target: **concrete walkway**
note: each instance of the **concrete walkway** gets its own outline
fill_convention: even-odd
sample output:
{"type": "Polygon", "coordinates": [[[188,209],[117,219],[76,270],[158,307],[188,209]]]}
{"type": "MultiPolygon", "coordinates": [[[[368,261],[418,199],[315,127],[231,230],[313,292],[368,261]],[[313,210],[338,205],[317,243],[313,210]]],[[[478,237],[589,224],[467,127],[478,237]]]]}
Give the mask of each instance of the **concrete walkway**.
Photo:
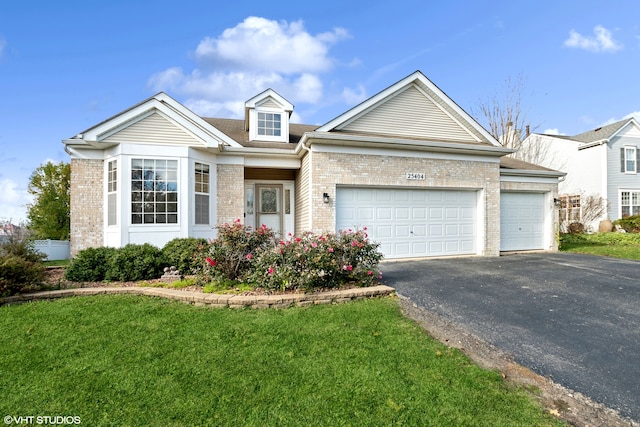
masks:
{"type": "Polygon", "coordinates": [[[216,294],[152,287],[116,287],[82,288],[46,291],[0,298],[0,305],[11,304],[76,296],[84,296],[106,294],[127,294],[153,296],[176,300],[195,305],[227,308],[284,308],[294,306],[302,306],[340,303],[355,300],[389,295],[396,291],[392,287],[381,285],[380,286],[356,288],[316,293],[304,293],[252,295],[216,294]]]}

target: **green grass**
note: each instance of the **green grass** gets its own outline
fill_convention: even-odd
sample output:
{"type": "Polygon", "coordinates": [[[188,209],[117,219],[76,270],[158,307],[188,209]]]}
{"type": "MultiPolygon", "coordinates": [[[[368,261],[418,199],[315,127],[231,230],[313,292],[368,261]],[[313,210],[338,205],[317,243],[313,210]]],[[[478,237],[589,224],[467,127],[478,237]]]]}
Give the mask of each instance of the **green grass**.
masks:
{"type": "Polygon", "coordinates": [[[68,267],[70,264],[70,260],[54,260],[52,261],[44,261],[43,264],[48,267],[68,267]]]}
{"type": "Polygon", "coordinates": [[[0,327],[4,344],[0,348],[0,415],[79,415],[83,425],[162,426],[371,426],[384,425],[439,426],[535,426],[562,425],[542,409],[525,391],[506,384],[497,372],[480,369],[459,351],[446,347],[427,336],[419,326],[402,316],[396,301],[392,298],[279,310],[239,310],[198,307],[161,299],[123,295],[105,295],[93,297],[79,297],[0,307],[0,327]]]}
{"type": "Polygon", "coordinates": [[[593,234],[565,234],[561,236],[560,249],[562,251],[613,257],[636,260],[640,260],[640,234],[624,233],[597,233],[593,234]]]}

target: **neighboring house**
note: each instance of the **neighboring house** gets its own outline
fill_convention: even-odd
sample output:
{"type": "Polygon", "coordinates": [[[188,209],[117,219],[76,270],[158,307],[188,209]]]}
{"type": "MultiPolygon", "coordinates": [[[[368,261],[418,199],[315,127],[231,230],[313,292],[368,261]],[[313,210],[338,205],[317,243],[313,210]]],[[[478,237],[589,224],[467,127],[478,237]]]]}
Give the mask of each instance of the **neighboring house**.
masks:
{"type": "Polygon", "coordinates": [[[557,213],[554,206],[560,172],[503,157],[510,152],[420,72],[415,72],[322,126],[298,125],[288,122],[294,106],[270,88],[245,103],[245,120],[202,118],[162,92],[63,142],[71,158],[71,233],[72,255],[85,247],[112,246],[148,242],[160,247],[175,237],[215,237],[216,225],[238,219],[255,228],[265,224],[286,236],[311,231],[319,233],[366,226],[371,239],[378,242],[387,258],[469,255],[497,256],[502,251],[525,250],[556,250],[557,213]]]}
{"type": "Polygon", "coordinates": [[[585,197],[593,196],[602,198],[607,205],[607,212],[584,226],[597,230],[598,222],[603,219],[615,220],[627,216],[640,214],[640,125],[636,119],[630,118],[599,127],[593,130],[572,136],[536,134],[529,135],[530,142],[544,146],[548,152],[544,166],[561,169],[568,174],[559,184],[559,194],[562,201],[561,216],[568,221],[582,221],[585,207],[585,197]]]}

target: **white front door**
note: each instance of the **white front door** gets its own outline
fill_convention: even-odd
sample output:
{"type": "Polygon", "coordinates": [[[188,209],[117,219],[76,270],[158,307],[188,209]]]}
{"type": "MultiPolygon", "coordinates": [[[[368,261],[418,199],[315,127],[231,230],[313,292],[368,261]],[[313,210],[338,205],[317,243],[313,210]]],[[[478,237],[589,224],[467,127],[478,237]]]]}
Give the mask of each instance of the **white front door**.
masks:
{"type": "Polygon", "coordinates": [[[260,228],[263,224],[270,228],[277,233],[281,233],[283,228],[282,191],[282,185],[276,184],[272,185],[262,184],[256,184],[257,202],[255,229],[260,228]]]}

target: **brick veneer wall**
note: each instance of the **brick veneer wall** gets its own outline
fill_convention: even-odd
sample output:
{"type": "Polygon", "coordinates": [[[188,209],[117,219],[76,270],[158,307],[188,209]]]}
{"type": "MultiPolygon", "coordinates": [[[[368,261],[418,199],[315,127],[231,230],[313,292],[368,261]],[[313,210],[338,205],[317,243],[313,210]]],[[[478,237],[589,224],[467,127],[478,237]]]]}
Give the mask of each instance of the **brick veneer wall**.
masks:
{"type": "Polygon", "coordinates": [[[395,186],[408,188],[471,189],[481,190],[482,201],[485,211],[484,224],[478,224],[480,234],[484,230],[485,242],[479,253],[488,256],[498,256],[500,252],[500,187],[498,163],[458,160],[450,160],[406,157],[388,157],[384,156],[313,152],[311,190],[313,232],[333,231],[336,223],[335,198],[337,185],[382,186],[395,186]],[[407,172],[425,172],[426,180],[406,180],[407,172]],[[331,195],[331,203],[327,204],[322,203],[321,196],[325,191],[331,195]]]}
{"type": "Polygon", "coordinates": [[[104,160],[71,159],[70,200],[70,237],[71,257],[75,256],[78,251],[90,247],[99,247],[104,245],[104,215],[104,198],[103,194],[104,188],[103,180],[104,174],[104,160]]]}
{"type": "Polygon", "coordinates": [[[217,167],[217,196],[216,200],[217,208],[217,223],[220,224],[232,222],[239,218],[244,221],[244,165],[233,165],[219,164],[217,167]]]}

